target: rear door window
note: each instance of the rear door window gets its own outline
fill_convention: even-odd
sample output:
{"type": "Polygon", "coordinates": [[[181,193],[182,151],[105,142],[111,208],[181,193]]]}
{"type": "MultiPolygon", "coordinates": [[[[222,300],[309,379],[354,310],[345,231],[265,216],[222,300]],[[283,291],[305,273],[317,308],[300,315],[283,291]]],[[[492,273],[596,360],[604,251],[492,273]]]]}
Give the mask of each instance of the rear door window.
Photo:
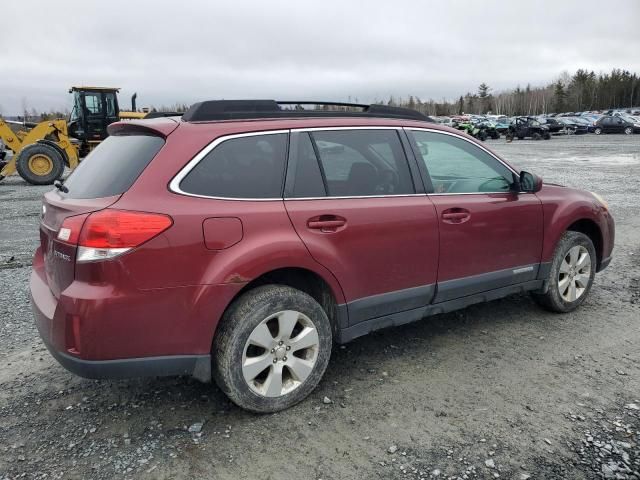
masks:
{"type": "Polygon", "coordinates": [[[321,169],[323,173],[328,196],[371,196],[411,194],[415,192],[405,153],[396,130],[390,129],[380,129],[362,130],[315,131],[310,133],[315,151],[319,157],[321,169]]]}
{"type": "Polygon", "coordinates": [[[212,197],[252,199],[261,199],[282,198],[282,189],[287,152],[288,135],[284,133],[273,134],[265,133],[264,134],[244,136],[225,140],[207,154],[191,169],[180,183],[180,190],[186,193],[203,196],[212,197]]]}
{"type": "Polygon", "coordinates": [[[128,190],[142,172],[156,155],[165,143],[163,138],[156,136],[135,134],[137,135],[124,135],[110,136],[98,145],[80,164],[67,179],[64,183],[69,190],[64,197],[77,199],[98,198],[119,195],[128,190]]]}

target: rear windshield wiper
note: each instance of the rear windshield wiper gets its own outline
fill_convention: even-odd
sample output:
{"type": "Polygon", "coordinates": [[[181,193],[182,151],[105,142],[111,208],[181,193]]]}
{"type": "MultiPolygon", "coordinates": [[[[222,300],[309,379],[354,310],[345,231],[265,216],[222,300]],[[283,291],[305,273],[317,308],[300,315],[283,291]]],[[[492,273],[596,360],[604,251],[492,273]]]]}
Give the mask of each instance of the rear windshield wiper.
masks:
{"type": "Polygon", "coordinates": [[[68,193],[69,191],[69,190],[60,180],[54,182],[54,186],[60,191],[64,193],[68,193]]]}

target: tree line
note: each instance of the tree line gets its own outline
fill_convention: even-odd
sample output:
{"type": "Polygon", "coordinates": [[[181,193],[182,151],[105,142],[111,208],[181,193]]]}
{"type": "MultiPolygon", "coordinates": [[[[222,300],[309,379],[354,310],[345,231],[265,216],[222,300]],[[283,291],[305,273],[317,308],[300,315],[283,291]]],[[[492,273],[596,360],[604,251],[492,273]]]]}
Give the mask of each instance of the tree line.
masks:
{"type": "Polygon", "coordinates": [[[509,116],[616,109],[621,108],[640,108],[640,75],[621,69],[614,69],[609,73],[597,73],[579,68],[572,76],[566,72],[553,82],[545,86],[532,87],[530,84],[523,88],[519,86],[513,89],[492,93],[492,89],[485,83],[480,84],[476,93],[469,92],[454,101],[443,100],[439,102],[432,100],[423,101],[414,95],[405,99],[391,97],[385,102],[380,101],[376,103],[411,108],[433,116],[465,114],[501,114],[509,116]]]}

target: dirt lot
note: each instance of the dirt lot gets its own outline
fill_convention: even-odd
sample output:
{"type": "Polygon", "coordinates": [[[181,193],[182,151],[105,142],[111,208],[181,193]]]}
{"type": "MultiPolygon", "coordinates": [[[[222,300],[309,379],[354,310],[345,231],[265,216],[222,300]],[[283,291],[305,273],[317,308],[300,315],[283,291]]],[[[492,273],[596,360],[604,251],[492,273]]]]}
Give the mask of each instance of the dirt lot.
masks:
{"type": "Polygon", "coordinates": [[[49,356],[32,325],[27,286],[31,253],[36,246],[41,195],[47,188],[26,186],[19,178],[8,178],[0,187],[0,479],[28,478],[67,479],[94,478],[336,479],[499,478],[640,478],[640,140],[640,136],[597,136],[505,143],[504,139],[486,142],[514,164],[541,174],[547,180],[596,191],[608,200],[617,223],[616,247],[610,268],[598,275],[589,300],[576,312],[560,316],[542,311],[526,296],[510,298],[371,335],[335,349],[329,369],[318,389],[305,401],[288,411],[266,416],[251,415],[230,404],[216,387],[185,378],[102,381],[83,380],[67,372],[49,356]]]}

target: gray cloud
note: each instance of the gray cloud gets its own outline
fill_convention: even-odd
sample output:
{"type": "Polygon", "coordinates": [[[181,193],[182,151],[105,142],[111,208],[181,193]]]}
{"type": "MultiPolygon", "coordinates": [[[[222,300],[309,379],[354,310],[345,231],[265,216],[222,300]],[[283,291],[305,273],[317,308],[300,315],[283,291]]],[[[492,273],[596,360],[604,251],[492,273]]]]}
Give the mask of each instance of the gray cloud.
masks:
{"type": "Polygon", "coordinates": [[[586,68],[598,71],[619,67],[640,72],[640,3],[636,0],[619,1],[604,9],[601,1],[579,0],[522,2],[516,1],[421,1],[357,0],[289,1],[128,1],[90,2],[75,0],[53,5],[50,1],[23,0],[2,6],[3,23],[0,50],[0,105],[4,114],[19,113],[23,98],[37,110],[69,107],[68,86],[81,84],[119,86],[125,98],[137,90],[140,105],[186,103],[209,98],[357,99],[365,101],[412,94],[424,99],[450,98],[475,88],[484,81],[496,90],[529,84],[546,84],[564,71],[586,68]]]}

